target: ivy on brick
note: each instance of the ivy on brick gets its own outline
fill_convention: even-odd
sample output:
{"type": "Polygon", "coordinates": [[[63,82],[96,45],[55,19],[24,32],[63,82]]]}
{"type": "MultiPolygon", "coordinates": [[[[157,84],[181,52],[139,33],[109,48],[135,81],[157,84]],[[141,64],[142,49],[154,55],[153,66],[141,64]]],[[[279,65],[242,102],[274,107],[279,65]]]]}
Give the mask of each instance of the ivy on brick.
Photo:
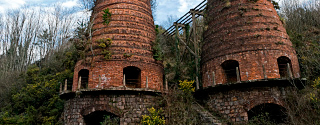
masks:
{"type": "Polygon", "coordinates": [[[109,10],[109,8],[106,9],[102,11],[104,12],[102,17],[103,19],[103,23],[104,25],[108,25],[110,23],[112,14],[111,13],[109,10]]]}

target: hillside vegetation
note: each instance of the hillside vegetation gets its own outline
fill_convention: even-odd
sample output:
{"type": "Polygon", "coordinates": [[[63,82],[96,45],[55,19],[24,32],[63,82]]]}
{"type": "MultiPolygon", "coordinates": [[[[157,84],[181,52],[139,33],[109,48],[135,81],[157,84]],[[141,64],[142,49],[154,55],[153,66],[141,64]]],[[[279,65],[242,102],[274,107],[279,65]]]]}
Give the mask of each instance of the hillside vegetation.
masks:
{"type": "MultiPolygon", "coordinates": [[[[81,21],[77,20],[77,28],[69,27],[69,19],[76,19],[67,11],[56,5],[54,16],[58,18],[47,18],[51,23],[46,24],[49,28],[43,29],[40,25],[42,21],[41,14],[36,11],[30,11],[20,10],[13,13],[7,13],[6,18],[0,19],[0,41],[1,45],[0,60],[0,124],[19,124],[23,125],[38,124],[61,124],[60,117],[64,107],[64,101],[59,98],[59,87],[67,78],[68,84],[72,83],[74,65],[80,59],[84,58],[84,49],[90,38],[91,23],[87,20],[81,21]]],[[[299,4],[297,0],[282,0],[281,8],[279,13],[298,55],[302,76],[309,81],[305,89],[297,91],[293,91],[287,98],[285,107],[288,111],[288,115],[287,124],[320,124],[320,26],[320,4],[318,0],[313,0],[304,4],[299,4]]],[[[186,54],[181,58],[176,56],[174,52],[174,40],[168,40],[160,34],[165,30],[160,26],[156,27],[157,34],[157,38],[154,49],[154,53],[157,59],[164,61],[166,77],[171,86],[178,86],[180,80],[195,80],[195,73],[194,58],[186,51],[180,52],[186,54]]],[[[170,124],[175,124],[202,123],[191,111],[190,106],[195,99],[190,95],[185,93],[181,90],[173,90],[172,95],[169,94],[162,97],[160,106],[166,107],[165,113],[176,117],[172,117],[165,123],[170,124]],[[189,121],[185,118],[194,118],[189,121]]],[[[273,124],[264,121],[266,118],[258,118],[248,124],[273,124]]],[[[92,3],[83,3],[84,7],[91,8],[92,3]]],[[[200,19],[198,22],[199,27],[206,28],[200,19]]]]}

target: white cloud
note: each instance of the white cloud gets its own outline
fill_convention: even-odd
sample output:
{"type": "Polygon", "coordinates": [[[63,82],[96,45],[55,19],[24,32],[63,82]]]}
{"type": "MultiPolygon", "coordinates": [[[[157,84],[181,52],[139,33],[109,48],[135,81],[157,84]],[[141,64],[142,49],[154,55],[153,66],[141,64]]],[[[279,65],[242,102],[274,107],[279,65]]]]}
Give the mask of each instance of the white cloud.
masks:
{"type": "Polygon", "coordinates": [[[180,6],[178,10],[179,12],[184,13],[188,12],[189,10],[195,7],[203,1],[204,0],[179,0],[180,6]]]}
{"type": "Polygon", "coordinates": [[[75,7],[80,5],[78,3],[77,0],[70,0],[72,1],[67,1],[62,3],[62,6],[68,8],[70,8],[75,7]]]}
{"type": "Polygon", "coordinates": [[[0,3],[0,13],[2,13],[8,9],[15,9],[20,7],[26,3],[26,0],[1,0],[0,3]]]}
{"type": "Polygon", "coordinates": [[[180,12],[184,12],[188,10],[188,5],[187,0],[179,0],[180,6],[178,10],[180,12]]]}

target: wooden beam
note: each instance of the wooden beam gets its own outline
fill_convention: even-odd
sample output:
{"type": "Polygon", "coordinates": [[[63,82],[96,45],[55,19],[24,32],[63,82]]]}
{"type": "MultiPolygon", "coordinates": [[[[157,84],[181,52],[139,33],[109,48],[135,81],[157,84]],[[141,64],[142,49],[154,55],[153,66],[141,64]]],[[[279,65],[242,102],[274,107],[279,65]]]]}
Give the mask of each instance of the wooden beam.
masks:
{"type": "Polygon", "coordinates": [[[126,77],[124,73],[123,78],[123,86],[126,87],[126,83],[125,78],[126,77]]]}
{"type": "Polygon", "coordinates": [[[64,91],[67,91],[67,79],[65,79],[65,82],[64,91]]]}
{"type": "Polygon", "coordinates": [[[148,76],[146,76],[146,88],[148,88],[148,76]]]}
{"type": "Polygon", "coordinates": [[[264,64],[261,66],[263,67],[263,71],[264,79],[267,79],[266,70],[264,64]]]}
{"type": "Polygon", "coordinates": [[[81,77],[80,75],[78,82],[78,90],[82,89],[81,88],[81,77]]]}
{"type": "Polygon", "coordinates": [[[190,49],[190,47],[179,37],[178,37],[180,41],[184,44],[191,54],[193,54],[196,58],[200,58],[195,52],[194,53],[192,49],[190,49]]]}
{"type": "Polygon", "coordinates": [[[193,25],[192,24],[193,29],[192,27],[193,31],[193,36],[194,50],[195,48],[194,53],[195,51],[194,55],[196,55],[195,57],[196,77],[196,84],[198,90],[199,88],[199,83],[200,85],[199,80],[199,72],[198,61],[199,63],[198,56],[198,45],[196,41],[197,41],[197,36],[196,32],[197,34],[196,30],[197,32],[196,27],[196,16],[195,18],[196,13],[194,9],[191,9],[190,11],[192,15],[192,19],[193,25]]]}
{"type": "Polygon", "coordinates": [[[99,74],[99,81],[98,88],[102,88],[101,85],[101,76],[99,74]]]}
{"type": "Polygon", "coordinates": [[[287,66],[288,78],[293,78],[293,76],[291,70],[290,63],[287,63],[287,66]]]}
{"type": "Polygon", "coordinates": [[[185,28],[185,24],[181,24],[181,23],[174,22],[174,24],[172,25],[180,27],[185,28]]]}
{"type": "Polygon", "coordinates": [[[62,83],[60,82],[59,81],[60,85],[60,93],[62,93],[62,83]]]}
{"type": "Polygon", "coordinates": [[[240,82],[240,76],[239,67],[236,67],[236,72],[237,78],[237,82],[240,82]]]}
{"type": "Polygon", "coordinates": [[[204,15],[204,11],[202,10],[197,10],[191,9],[190,12],[192,14],[199,15],[203,16],[204,15]]]}
{"type": "Polygon", "coordinates": [[[213,85],[211,86],[215,86],[216,82],[215,84],[215,72],[213,70],[212,75],[213,85]]]}

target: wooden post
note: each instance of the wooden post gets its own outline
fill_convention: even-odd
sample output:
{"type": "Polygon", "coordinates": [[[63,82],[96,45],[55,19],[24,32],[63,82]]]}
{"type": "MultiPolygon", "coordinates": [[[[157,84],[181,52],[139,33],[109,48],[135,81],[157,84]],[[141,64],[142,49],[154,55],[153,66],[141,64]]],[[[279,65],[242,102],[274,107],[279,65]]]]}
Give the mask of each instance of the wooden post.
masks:
{"type": "Polygon", "coordinates": [[[165,80],[165,85],[167,91],[168,89],[168,82],[166,78],[165,80]]]}
{"type": "Polygon", "coordinates": [[[196,20],[195,14],[196,14],[192,8],[190,11],[192,14],[192,19],[193,25],[192,23],[193,29],[193,39],[194,49],[195,49],[194,51],[197,56],[195,56],[196,73],[196,84],[198,90],[199,88],[199,78],[198,80],[199,76],[199,72],[198,61],[199,63],[198,56],[198,48],[197,39],[196,20]]]}
{"type": "Polygon", "coordinates": [[[123,78],[123,86],[125,87],[126,86],[125,75],[124,73],[123,78]]]}
{"type": "Polygon", "coordinates": [[[99,79],[98,88],[101,88],[101,76],[99,74],[99,79]]]}
{"type": "Polygon", "coordinates": [[[213,85],[211,86],[215,86],[215,72],[213,70],[212,75],[213,85]]]}
{"type": "Polygon", "coordinates": [[[67,79],[65,79],[65,82],[64,91],[67,91],[67,79]]]}
{"type": "Polygon", "coordinates": [[[287,68],[288,78],[292,78],[292,75],[291,68],[289,63],[287,63],[287,68]]]}
{"type": "Polygon", "coordinates": [[[262,68],[263,66],[263,71],[264,79],[268,79],[267,78],[265,67],[263,63],[262,68]]]}
{"type": "Polygon", "coordinates": [[[146,88],[148,88],[148,76],[146,76],[146,88]]]}
{"type": "Polygon", "coordinates": [[[240,78],[239,67],[236,67],[236,72],[237,78],[237,82],[240,82],[240,78]]]}
{"type": "Polygon", "coordinates": [[[60,93],[62,93],[62,83],[60,82],[59,81],[60,85],[60,93]]]}
{"type": "Polygon", "coordinates": [[[210,85],[210,74],[207,72],[206,72],[208,83],[207,87],[211,86],[210,85]]]}
{"type": "Polygon", "coordinates": [[[78,90],[82,89],[81,88],[81,76],[79,77],[78,86],[78,90]]]}
{"type": "Polygon", "coordinates": [[[180,44],[179,37],[179,27],[177,22],[175,22],[174,25],[175,25],[176,35],[176,43],[175,41],[176,46],[175,44],[176,50],[176,60],[177,64],[175,68],[176,73],[179,72],[180,72],[180,49],[179,42],[180,44]]]}

